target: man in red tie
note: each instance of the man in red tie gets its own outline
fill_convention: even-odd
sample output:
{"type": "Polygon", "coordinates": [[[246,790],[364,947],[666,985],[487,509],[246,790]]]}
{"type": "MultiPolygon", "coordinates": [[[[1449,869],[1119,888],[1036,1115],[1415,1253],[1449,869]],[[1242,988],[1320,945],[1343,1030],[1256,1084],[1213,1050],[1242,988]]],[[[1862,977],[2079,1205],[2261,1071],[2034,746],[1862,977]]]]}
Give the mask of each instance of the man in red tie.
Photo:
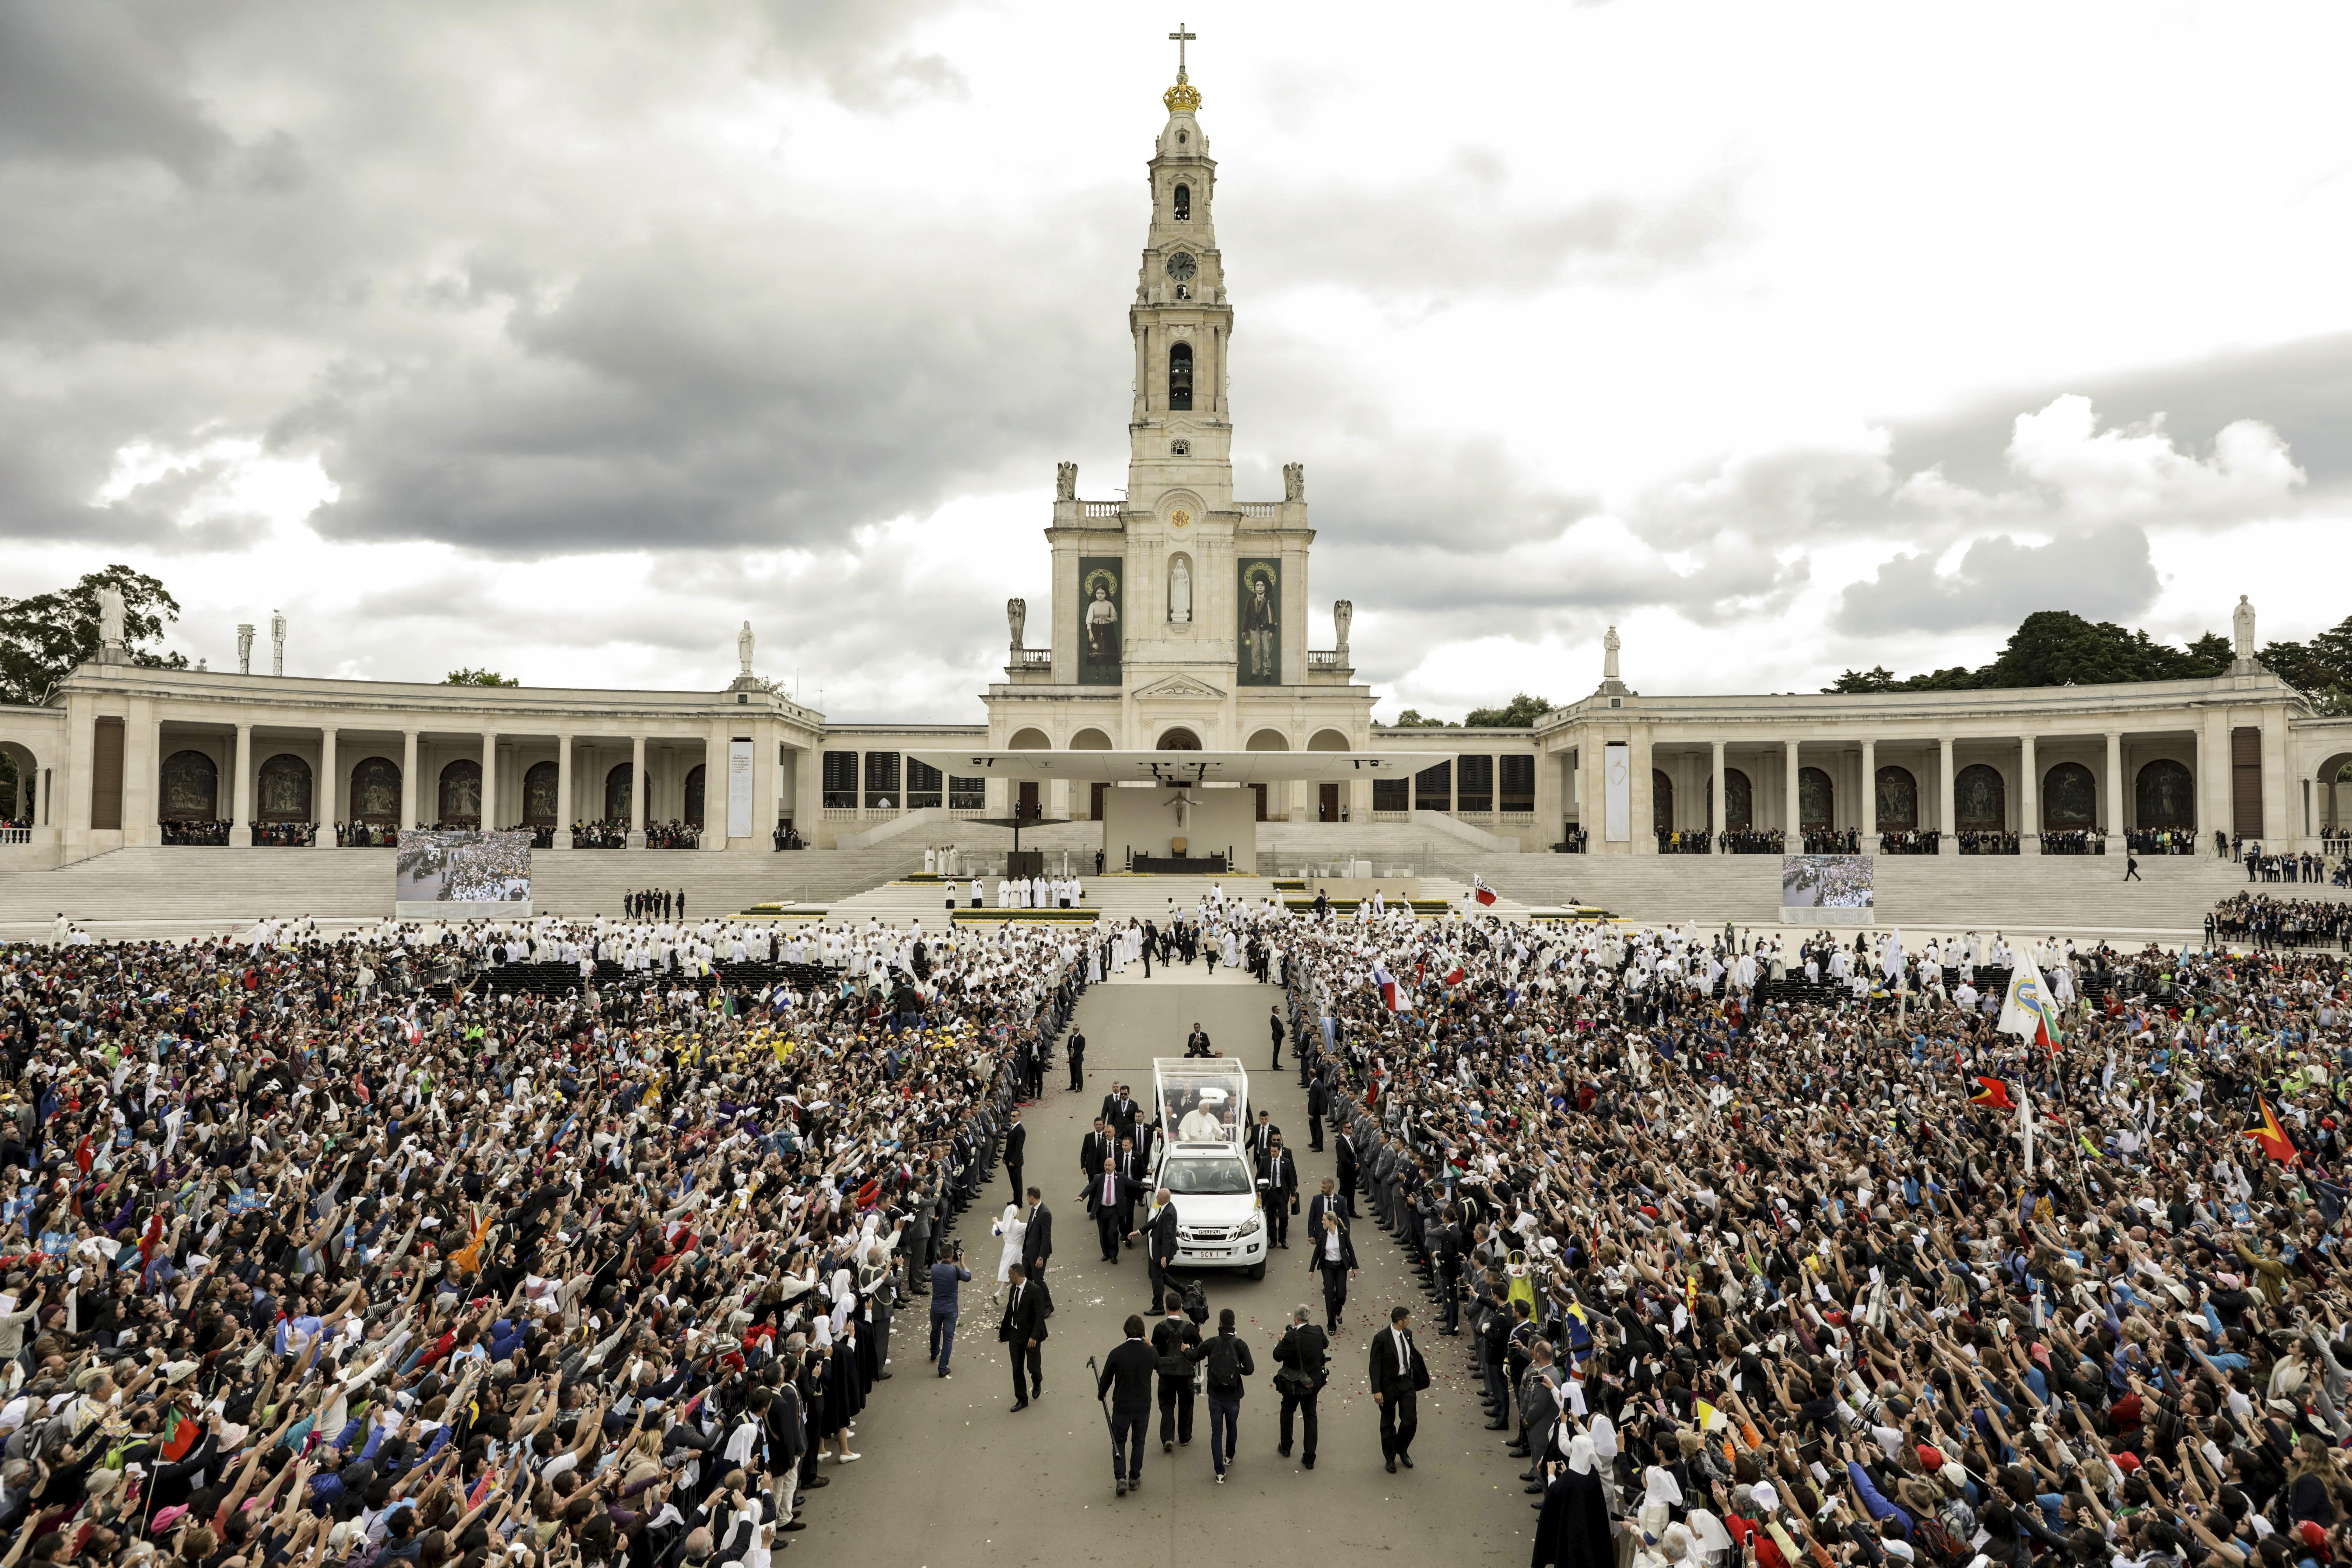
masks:
{"type": "Polygon", "coordinates": [[[1099,1173],[1089,1180],[1088,1210],[1096,1220],[1104,1260],[1114,1264],[1119,1260],[1122,1226],[1121,1215],[1140,1188],[1139,1184],[1119,1173],[1116,1157],[1106,1157],[1099,1173]]]}

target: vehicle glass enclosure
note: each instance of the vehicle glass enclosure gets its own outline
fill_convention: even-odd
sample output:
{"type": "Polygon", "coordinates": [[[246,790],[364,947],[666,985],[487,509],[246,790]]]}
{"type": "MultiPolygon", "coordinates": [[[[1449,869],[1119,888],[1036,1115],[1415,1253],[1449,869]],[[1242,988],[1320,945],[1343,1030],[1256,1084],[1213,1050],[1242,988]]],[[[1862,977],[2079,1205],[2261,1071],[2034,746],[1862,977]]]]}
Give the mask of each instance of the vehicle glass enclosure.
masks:
{"type": "Polygon", "coordinates": [[[1171,1143],[1223,1142],[1237,1149],[1243,1146],[1249,1118],[1246,1070],[1232,1058],[1155,1058],[1155,1109],[1163,1137],[1171,1143]]]}

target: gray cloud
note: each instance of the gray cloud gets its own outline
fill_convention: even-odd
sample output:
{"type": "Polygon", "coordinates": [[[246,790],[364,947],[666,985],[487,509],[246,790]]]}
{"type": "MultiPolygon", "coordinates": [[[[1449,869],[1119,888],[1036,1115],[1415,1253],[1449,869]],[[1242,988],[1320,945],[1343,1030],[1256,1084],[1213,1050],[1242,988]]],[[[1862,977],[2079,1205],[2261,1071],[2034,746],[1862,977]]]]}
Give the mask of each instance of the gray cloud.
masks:
{"type": "Polygon", "coordinates": [[[2042,545],[2021,544],[2007,534],[1980,538],[1968,547],[1955,574],[1939,576],[1931,555],[1905,553],[1884,563],[1871,578],[1844,589],[1832,625],[1836,630],[1859,637],[1947,632],[1969,627],[2012,626],[2035,610],[2066,609],[2094,620],[2128,620],[2154,604],[2159,585],[2145,531],[2135,524],[2118,524],[2063,536],[2042,545]]]}
{"type": "Polygon", "coordinates": [[[1726,174],[1658,198],[1605,195],[1567,203],[1517,195],[1505,160],[1489,149],[1460,149],[1446,174],[1390,184],[1290,184],[1273,171],[1221,196],[1229,231],[1245,239],[1251,274],[1276,288],[1335,283],[1376,291],[1385,298],[1533,293],[1566,280],[1635,285],[1706,261],[1734,243],[1741,232],[1738,181],[1726,174]]]}
{"type": "Polygon", "coordinates": [[[13,0],[0,9],[0,155],[72,160],[129,158],[152,161],[185,179],[199,174],[230,142],[185,89],[184,61],[174,42],[137,10],[96,0],[13,0]]]}

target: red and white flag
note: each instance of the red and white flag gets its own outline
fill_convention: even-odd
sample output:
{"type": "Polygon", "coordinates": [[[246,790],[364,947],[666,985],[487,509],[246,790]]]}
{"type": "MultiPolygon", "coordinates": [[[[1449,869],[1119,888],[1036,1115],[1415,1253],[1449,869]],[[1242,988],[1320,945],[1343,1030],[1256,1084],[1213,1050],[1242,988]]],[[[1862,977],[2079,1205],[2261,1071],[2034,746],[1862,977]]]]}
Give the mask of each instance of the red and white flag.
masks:
{"type": "Polygon", "coordinates": [[[1473,899],[1482,906],[1491,906],[1496,901],[1497,894],[1484,882],[1482,877],[1474,875],[1473,899]]]}
{"type": "Polygon", "coordinates": [[[1462,966],[1457,964],[1451,968],[1444,977],[1444,984],[1450,988],[1460,985],[1465,977],[1465,972],[1462,966]]]}

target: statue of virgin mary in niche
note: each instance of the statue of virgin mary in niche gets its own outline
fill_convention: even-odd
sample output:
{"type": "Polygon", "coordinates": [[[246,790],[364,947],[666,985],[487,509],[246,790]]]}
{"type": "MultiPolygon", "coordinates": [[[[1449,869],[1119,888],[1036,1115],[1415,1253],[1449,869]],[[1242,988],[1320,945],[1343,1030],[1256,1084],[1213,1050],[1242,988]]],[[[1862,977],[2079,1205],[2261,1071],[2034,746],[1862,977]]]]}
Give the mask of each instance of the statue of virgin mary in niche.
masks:
{"type": "Polygon", "coordinates": [[[1191,574],[1187,559],[1181,554],[1173,558],[1171,565],[1169,584],[1169,620],[1171,624],[1188,625],[1192,617],[1192,600],[1191,574]]]}

